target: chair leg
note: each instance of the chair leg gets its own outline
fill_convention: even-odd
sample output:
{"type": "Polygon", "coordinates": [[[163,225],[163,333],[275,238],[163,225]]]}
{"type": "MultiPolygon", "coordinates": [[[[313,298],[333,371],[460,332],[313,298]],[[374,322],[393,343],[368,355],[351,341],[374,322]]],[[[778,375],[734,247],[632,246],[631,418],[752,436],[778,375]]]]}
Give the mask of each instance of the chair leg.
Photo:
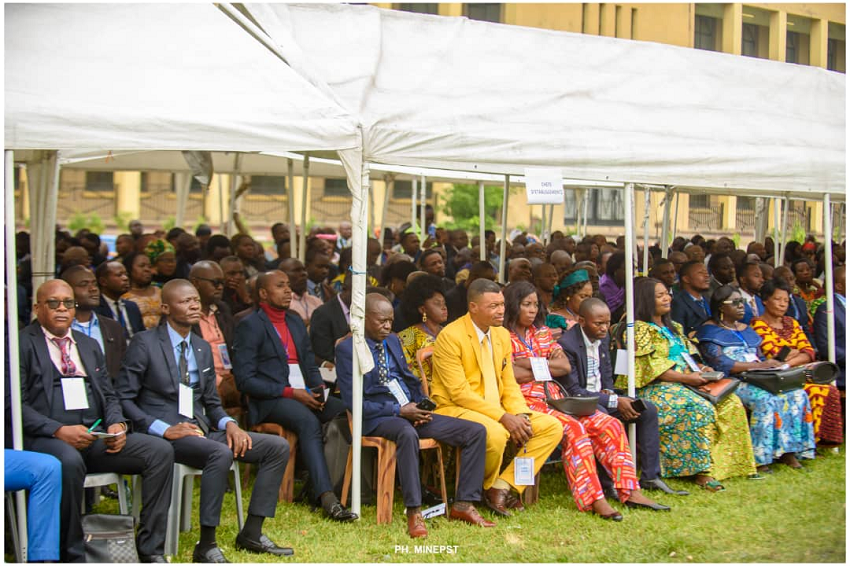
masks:
{"type": "Polygon", "coordinates": [[[123,476],[119,475],[118,478],[118,482],[116,485],[117,493],[118,491],[119,509],[121,514],[125,515],[129,514],[129,510],[125,485],[124,481],[123,476]]]}
{"type": "Polygon", "coordinates": [[[132,475],[132,491],[133,495],[132,508],[132,513],[138,525],[140,518],[140,514],[142,497],[141,486],[142,483],[140,475],[132,475]]]}
{"type": "Polygon", "coordinates": [[[177,556],[180,527],[181,513],[182,492],[184,483],[184,477],[179,464],[174,466],[174,473],[172,483],[172,489],[171,502],[169,507],[166,532],[165,555],[177,556]]]}
{"type": "Polygon", "coordinates": [[[392,522],[393,502],[395,483],[395,476],[397,459],[396,450],[396,444],[392,442],[386,442],[378,451],[377,512],[377,524],[388,524],[392,522]]]}
{"type": "Polygon", "coordinates": [[[442,499],[445,506],[445,516],[448,517],[449,511],[444,466],[442,452],[442,446],[438,446],[436,451],[437,455],[437,461],[441,492],[442,499]]]}
{"type": "Polygon", "coordinates": [[[184,476],[184,483],[182,491],[182,500],[180,508],[180,531],[185,532],[191,530],[191,517],[193,493],[194,482],[195,476],[191,474],[184,476]]]}
{"type": "Polygon", "coordinates": [[[244,523],[243,506],[241,486],[240,478],[239,465],[238,461],[233,461],[232,470],[234,477],[234,493],[236,498],[237,516],[237,522],[240,533],[244,523]]]}
{"type": "Polygon", "coordinates": [[[344,507],[347,502],[349,490],[351,483],[352,470],[353,462],[353,453],[351,447],[348,453],[347,462],[345,470],[341,496],[341,502],[344,507]]]}
{"type": "Polygon", "coordinates": [[[528,485],[523,494],[523,501],[525,506],[529,506],[534,504],[538,501],[539,497],[539,490],[540,474],[538,473],[535,477],[534,485],[529,486],[528,485]]]}

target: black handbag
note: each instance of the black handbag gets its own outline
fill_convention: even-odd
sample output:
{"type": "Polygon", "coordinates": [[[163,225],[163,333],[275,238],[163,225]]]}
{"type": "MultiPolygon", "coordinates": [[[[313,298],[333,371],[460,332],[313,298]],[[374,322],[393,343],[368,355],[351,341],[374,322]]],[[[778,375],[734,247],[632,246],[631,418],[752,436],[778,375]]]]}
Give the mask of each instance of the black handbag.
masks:
{"type": "Polygon", "coordinates": [[[573,397],[567,396],[565,391],[559,382],[551,381],[544,381],[543,384],[547,404],[552,408],[563,413],[573,416],[579,417],[592,415],[596,410],[599,399],[599,395],[595,395],[583,397],[573,397]],[[553,399],[549,392],[548,386],[552,382],[564,396],[562,399],[553,399]]]}
{"type": "Polygon", "coordinates": [[[134,518],[130,515],[92,514],[82,516],[82,524],[86,562],[91,563],[139,563],[139,558],[135,543],[134,518]]]}
{"type": "Polygon", "coordinates": [[[807,380],[807,373],[805,365],[782,370],[763,370],[743,372],[737,376],[743,381],[747,383],[761,388],[775,395],[802,388],[807,380]]]}
{"type": "Polygon", "coordinates": [[[740,380],[733,378],[723,378],[716,380],[712,380],[708,383],[702,386],[704,389],[694,386],[685,384],[685,386],[710,402],[715,405],[721,402],[737,389],[740,384],[740,380]]]}
{"type": "Polygon", "coordinates": [[[837,365],[828,361],[819,361],[800,366],[805,369],[806,381],[810,383],[824,385],[832,383],[838,376],[840,371],[837,365]]]}

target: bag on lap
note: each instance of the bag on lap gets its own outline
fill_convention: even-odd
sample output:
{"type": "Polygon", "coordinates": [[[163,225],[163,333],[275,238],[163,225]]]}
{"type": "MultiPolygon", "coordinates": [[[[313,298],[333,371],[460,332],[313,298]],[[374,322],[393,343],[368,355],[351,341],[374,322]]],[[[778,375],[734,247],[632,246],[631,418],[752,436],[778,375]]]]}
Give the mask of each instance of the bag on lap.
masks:
{"type": "Polygon", "coordinates": [[[139,559],[135,543],[134,518],[130,515],[92,514],[82,516],[82,525],[86,558],[87,563],[138,563],[139,559]]]}

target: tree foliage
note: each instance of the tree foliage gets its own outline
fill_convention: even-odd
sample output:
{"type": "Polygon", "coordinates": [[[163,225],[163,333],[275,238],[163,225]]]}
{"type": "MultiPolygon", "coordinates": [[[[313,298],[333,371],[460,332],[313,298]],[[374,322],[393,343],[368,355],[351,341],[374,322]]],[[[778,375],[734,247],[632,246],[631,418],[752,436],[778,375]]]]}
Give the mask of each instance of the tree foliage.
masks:
{"type": "MultiPolygon", "coordinates": [[[[451,221],[439,222],[440,225],[450,229],[463,229],[470,233],[477,233],[479,229],[479,191],[477,185],[467,184],[455,184],[441,196],[442,205],[438,210],[452,217],[451,221]]],[[[501,209],[503,200],[503,186],[485,186],[484,198],[485,202],[485,229],[494,229],[499,226],[501,209]]]]}

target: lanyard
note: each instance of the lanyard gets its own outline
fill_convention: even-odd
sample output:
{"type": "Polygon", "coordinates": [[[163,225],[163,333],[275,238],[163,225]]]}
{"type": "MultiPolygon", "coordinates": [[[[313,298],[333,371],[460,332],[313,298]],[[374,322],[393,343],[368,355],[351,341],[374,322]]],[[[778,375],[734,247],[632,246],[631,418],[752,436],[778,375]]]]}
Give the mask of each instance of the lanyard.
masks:
{"type": "Polygon", "coordinates": [[[83,326],[79,321],[75,319],[77,325],[86,336],[91,337],[92,335],[92,328],[94,321],[94,315],[93,313],[91,318],[86,326],[83,326]]]}
{"type": "MultiPolygon", "coordinates": [[[[534,350],[532,346],[528,343],[525,341],[524,337],[519,335],[517,332],[517,336],[520,341],[526,348],[532,356],[536,355],[534,350]]],[[[535,328],[532,325],[531,329],[535,328]]]]}

